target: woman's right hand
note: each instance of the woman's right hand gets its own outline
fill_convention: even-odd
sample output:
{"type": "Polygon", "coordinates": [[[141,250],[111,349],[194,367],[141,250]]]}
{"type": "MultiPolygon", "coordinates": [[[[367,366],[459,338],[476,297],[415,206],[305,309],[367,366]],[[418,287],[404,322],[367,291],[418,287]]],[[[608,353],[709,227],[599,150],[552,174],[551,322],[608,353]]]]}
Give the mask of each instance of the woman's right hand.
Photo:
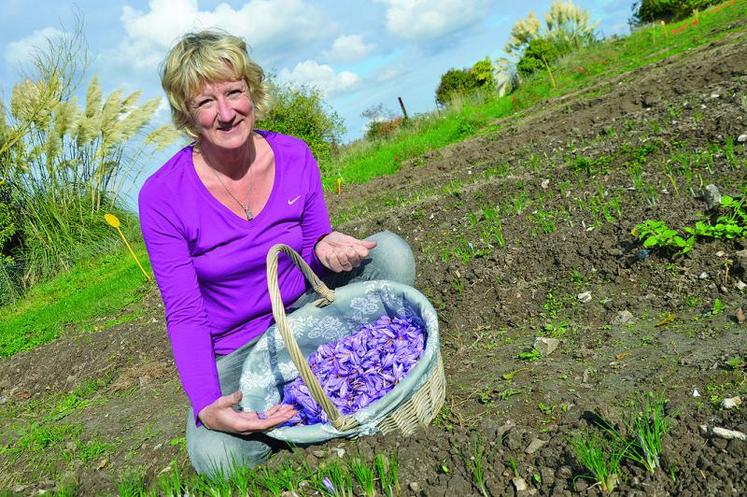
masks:
{"type": "Polygon", "coordinates": [[[246,435],[270,429],[289,420],[296,415],[295,409],[288,405],[276,405],[267,410],[261,419],[257,412],[247,411],[237,411],[233,409],[242,399],[241,390],[232,394],[220,397],[212,403],[205,407],[199,412],[198,416],[203,425],[209,429],[242,435],[246,435]]]}

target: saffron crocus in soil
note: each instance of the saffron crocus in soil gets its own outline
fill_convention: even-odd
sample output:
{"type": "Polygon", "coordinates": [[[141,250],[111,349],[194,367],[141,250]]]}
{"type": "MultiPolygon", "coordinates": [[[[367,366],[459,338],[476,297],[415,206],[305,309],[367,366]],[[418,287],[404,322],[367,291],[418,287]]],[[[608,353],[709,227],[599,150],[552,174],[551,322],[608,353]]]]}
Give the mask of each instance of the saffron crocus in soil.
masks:
{"type": "MultiPolygon", "coordinates": [[[[408,373],[422,355],[425,345],[424,329],[416,320],[405,318],[392,318],[385,315],[371,324],[364,324],[354,333],[336,342],[321,345],[308,359],[312,371],[319,380],[326,394],[343,415],[348,415],[368,406],[393,389],[408,373]]],[[[285,386],[283,402],[294,406],[298,413],[288,424],[315,424],[328,422],[327,416],[313,399],[300,377],[285,386]]]]}

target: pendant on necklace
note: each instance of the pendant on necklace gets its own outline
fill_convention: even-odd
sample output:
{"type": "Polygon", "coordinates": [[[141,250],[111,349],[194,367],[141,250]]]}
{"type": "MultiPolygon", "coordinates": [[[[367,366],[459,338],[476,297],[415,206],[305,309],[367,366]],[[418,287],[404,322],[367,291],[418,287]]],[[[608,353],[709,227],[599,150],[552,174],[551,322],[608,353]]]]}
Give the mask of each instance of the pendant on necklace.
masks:
{"type": "Polygon", "coordinates": [[[245,209],[245,213],[247,221],[251,221],[254,217],[254,216],[250,208],[248,207],[246,208],[245,209]]]}

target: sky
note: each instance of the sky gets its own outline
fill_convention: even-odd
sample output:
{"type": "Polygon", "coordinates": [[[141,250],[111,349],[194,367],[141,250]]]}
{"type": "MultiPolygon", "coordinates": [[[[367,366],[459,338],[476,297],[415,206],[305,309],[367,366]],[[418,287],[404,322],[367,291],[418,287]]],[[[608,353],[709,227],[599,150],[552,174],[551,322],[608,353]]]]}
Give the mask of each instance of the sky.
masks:
{"type": "MultiPolygon", "coordinates": [[[[514,23],[532,11],[540,17],[549,10],[551,0],[506,1],[474,0],[224,0],[150,0],[61,2],[57,0],[0,0],[0,94],[6,102],[15,83],[19,81],[35,47],[44,46],[45,40],[73,27],[77,16],[81,19],[88,50],[89,65],[84,82],[96,73],[106,95],[117,88],[127,92],[142,90],[144,98],[163,97],[157,70],[161,60],[180,34],[216,26],[245,39],[250,47],[250,56],[281,83],[313,85],[321,91],[328,106],[344,119],[347,130],[342,141],[348,142],[363,136],[367,123],[360,113],[379,104],[395,115],[401,114],[397,98],[401,97],[410,115],[436,110],[434,95],[442,74],[452,68],[468,67],[487,56],[493,59],[506,56],[503,51],[514,23]]],[[[575,4],[589,10],[592,20],[598,21],[597,33],[603,36],[627,33],[633,0],[575,0],[575,4]]],[[[164,161],[158,158],[144,167],[141,181],[164,161]]],[[[164,98],[156,119],[164,122],[170,118],[164,98]]]]}

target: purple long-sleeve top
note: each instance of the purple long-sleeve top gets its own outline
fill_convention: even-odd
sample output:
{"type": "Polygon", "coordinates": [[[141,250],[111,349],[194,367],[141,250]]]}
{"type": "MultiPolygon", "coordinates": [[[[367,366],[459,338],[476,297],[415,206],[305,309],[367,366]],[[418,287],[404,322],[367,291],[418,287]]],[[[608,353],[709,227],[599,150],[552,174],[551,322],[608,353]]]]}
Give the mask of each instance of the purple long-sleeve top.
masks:
{"type": "MultiPolygon", "coordinates": [[[[216,365],[216,356],[229,354],[265,331],[274,322],[266,280],[266,255],[272,245],[282,243],[292,246],[317,272],[323,269],[314,254],[314,246],[318,239],[332,230],[323,196],[319,169],[310,150],[302,140],[272,132],[258,131],[270,143],[275,159],[274,185],[265,207],[250,221],[239,217],[213,197],[198,177],[192,159],[193,145],[187,146],[178,152],[146,181],[139,194],[139,212],[142,231],[153,269],[164,303],[168,336],[183,387],[193,407],[196,422],[198,413],[221,395],[216,365]]],[[[278,266],[280,294],[286,304],[293,302],[306,290],[304,276],[282,255],[278,266]]]]}

